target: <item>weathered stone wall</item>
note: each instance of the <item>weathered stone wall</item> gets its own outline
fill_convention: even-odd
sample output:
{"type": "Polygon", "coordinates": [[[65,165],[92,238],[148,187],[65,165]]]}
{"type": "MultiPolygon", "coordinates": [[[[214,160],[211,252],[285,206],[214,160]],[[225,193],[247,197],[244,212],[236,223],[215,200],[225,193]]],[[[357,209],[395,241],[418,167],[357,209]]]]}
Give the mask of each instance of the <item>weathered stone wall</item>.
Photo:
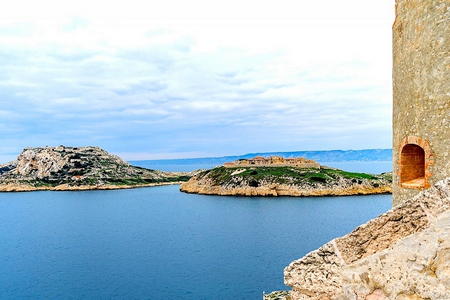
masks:
{"type": "Polygon", "coordinates": [[[287,167],[306,168],[310,168],[317,169],[321,168],[320,164],[318,163],[276,163],[262,164],[264,163],[258,164],[254,164],[243,162],[239,162],[237,163],[228,163],[224,164],[224,167],[230,168],[243,167],[287,167]]]}
{"type": "Polygon", "coordinates": [[[317,168],[315,169],[321,168],[321,165],[315,161],[301,157],[297,158],[286,158],[278,156],[271,156],[269,157],[256,157],[249,159],[243,159],[225,163],[223,166],[228,168],[243,167],[287,167],[310,168],[317,168]]]}
{"type": "Polygon", "coordinates": [[[450,293],[450,178],[446,178],[428,190],[422,192],[382,215],[359,227],[349,234],[328,243],[302,258],[291,263],[284,271],[285,284],[292,287],[292,291],[283,299],[304,300],[354,300],[358,299],[375,300],[448,300],[450,293]]]}
{"type": "Polygon", "coordinates": [[[432,159],[426,160],[426,182],[425,187],[432,185],[439,180],[450,176],[450,156],[449,152],[450,136],[449,118],[450,114],[450,0],[396,0],[396,18],[393,28],[393,139],[393,156],[394,168],[393,197],[395,206],[418,193],[421,189],[411,189],[402,187],[399,183],[399,160],[401,145],[408,137],[424,139],[430,146],[432,159]]]}

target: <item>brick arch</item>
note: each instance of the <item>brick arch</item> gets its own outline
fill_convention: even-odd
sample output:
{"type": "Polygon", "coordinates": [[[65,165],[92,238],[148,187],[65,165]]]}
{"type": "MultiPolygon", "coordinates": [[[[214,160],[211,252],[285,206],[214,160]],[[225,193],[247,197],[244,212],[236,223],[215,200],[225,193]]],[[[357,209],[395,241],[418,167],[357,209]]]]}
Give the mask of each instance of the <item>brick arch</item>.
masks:
{"type": "Polygon", "coordinates": [[[398,160],[398,181],[400,186],[406,188],[421,189],[430,187],[429,179],[432,175],[429,167],[434,163],[433,156],[429,142],[422,138],[414,136],[408,136],[402,140],[398,150],[399,155],[398,160]]]}

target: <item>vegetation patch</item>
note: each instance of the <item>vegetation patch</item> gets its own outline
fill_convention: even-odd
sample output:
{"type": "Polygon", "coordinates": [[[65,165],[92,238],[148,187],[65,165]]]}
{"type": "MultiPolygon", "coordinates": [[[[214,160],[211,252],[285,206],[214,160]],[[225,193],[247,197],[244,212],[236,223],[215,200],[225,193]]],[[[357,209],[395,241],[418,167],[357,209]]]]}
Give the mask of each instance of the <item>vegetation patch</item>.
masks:
{"type": "Polygon", "coordinates": [[[36,181],[28,182],[29,181],[23,183],[30,185],[31,185],[35,187],[52,187],[57,185],[53,183],[43,180],[34,180],[36,181]]]}
{"type": "Polygon", "coordinates": [[[335,169],[320,169],[323,171],[328,174],[332,174],[339,175],[345,178],[351,179],[355,178],[366,179],[370,179],[372,180],[377,179],[379,178],[375,176],[370,174],[365,173],[361,173],[349,172],[341,170],[335,169]]]}
{"type": "Polygon", "coordinates": [[[199,179],[206,176],[214,185],[239,184],[243,182],[252,187],[256,187],[264,183],[295,184],[318,184],[330,183],[341,178],[347,179],[351,179],[353,183],[362,183],[363,180],[371,180],[388,179],[383,177],[364,173],[349,172],[335,169],[300,168],[281,166],[283,167],[245,167],[227,168],[222,166],[210,170],[204,171],[197,175],[199,179]]]}

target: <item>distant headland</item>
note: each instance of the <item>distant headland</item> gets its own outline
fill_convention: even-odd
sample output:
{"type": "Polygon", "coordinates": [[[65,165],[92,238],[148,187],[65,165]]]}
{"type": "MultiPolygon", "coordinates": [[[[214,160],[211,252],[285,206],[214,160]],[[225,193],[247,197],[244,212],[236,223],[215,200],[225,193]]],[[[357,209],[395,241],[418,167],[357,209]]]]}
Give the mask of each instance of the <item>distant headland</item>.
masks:
{"type": "Polygon", "coordinates": [[[0,191],[69,190],[119,189],[179,183],[190,179],[190,173],[172,172],[165,172],[133,166],[123,160],[117,156],[113,155],[98,147],[71,147],[60,146],[56,147],[25,148],[16,160],[6,164],[0,165],[0,191]]]}
{"type": "Polygon", "coordinates": [[[356,195],[390,193],[392,180],[391,173],[384,173],[379,175],[349,172],[324,166],[312,160],[301,158],[285,158],[277,156],[257,157],[229,162],[219,167],[197,173],[188,181],[181,185],[180,190],[184,192],[192,193],[218,195],[259,196],[297,196],[356,195]]]}

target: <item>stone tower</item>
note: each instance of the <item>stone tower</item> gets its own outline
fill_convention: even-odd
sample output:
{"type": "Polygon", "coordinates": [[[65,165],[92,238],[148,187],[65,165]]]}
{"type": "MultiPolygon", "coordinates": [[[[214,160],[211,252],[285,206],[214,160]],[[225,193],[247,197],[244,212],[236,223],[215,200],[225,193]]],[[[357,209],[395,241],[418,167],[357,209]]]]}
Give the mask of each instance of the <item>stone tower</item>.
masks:
{"type": "Polygon", "coordinates": [[[394,207],[422,190],[428,188],[436,182],[450,176],[450,63],[450,0],[396,0],[396,18],[393,28],[393,167],[394,174],[393,183],[393,201],[394,207]]]}

